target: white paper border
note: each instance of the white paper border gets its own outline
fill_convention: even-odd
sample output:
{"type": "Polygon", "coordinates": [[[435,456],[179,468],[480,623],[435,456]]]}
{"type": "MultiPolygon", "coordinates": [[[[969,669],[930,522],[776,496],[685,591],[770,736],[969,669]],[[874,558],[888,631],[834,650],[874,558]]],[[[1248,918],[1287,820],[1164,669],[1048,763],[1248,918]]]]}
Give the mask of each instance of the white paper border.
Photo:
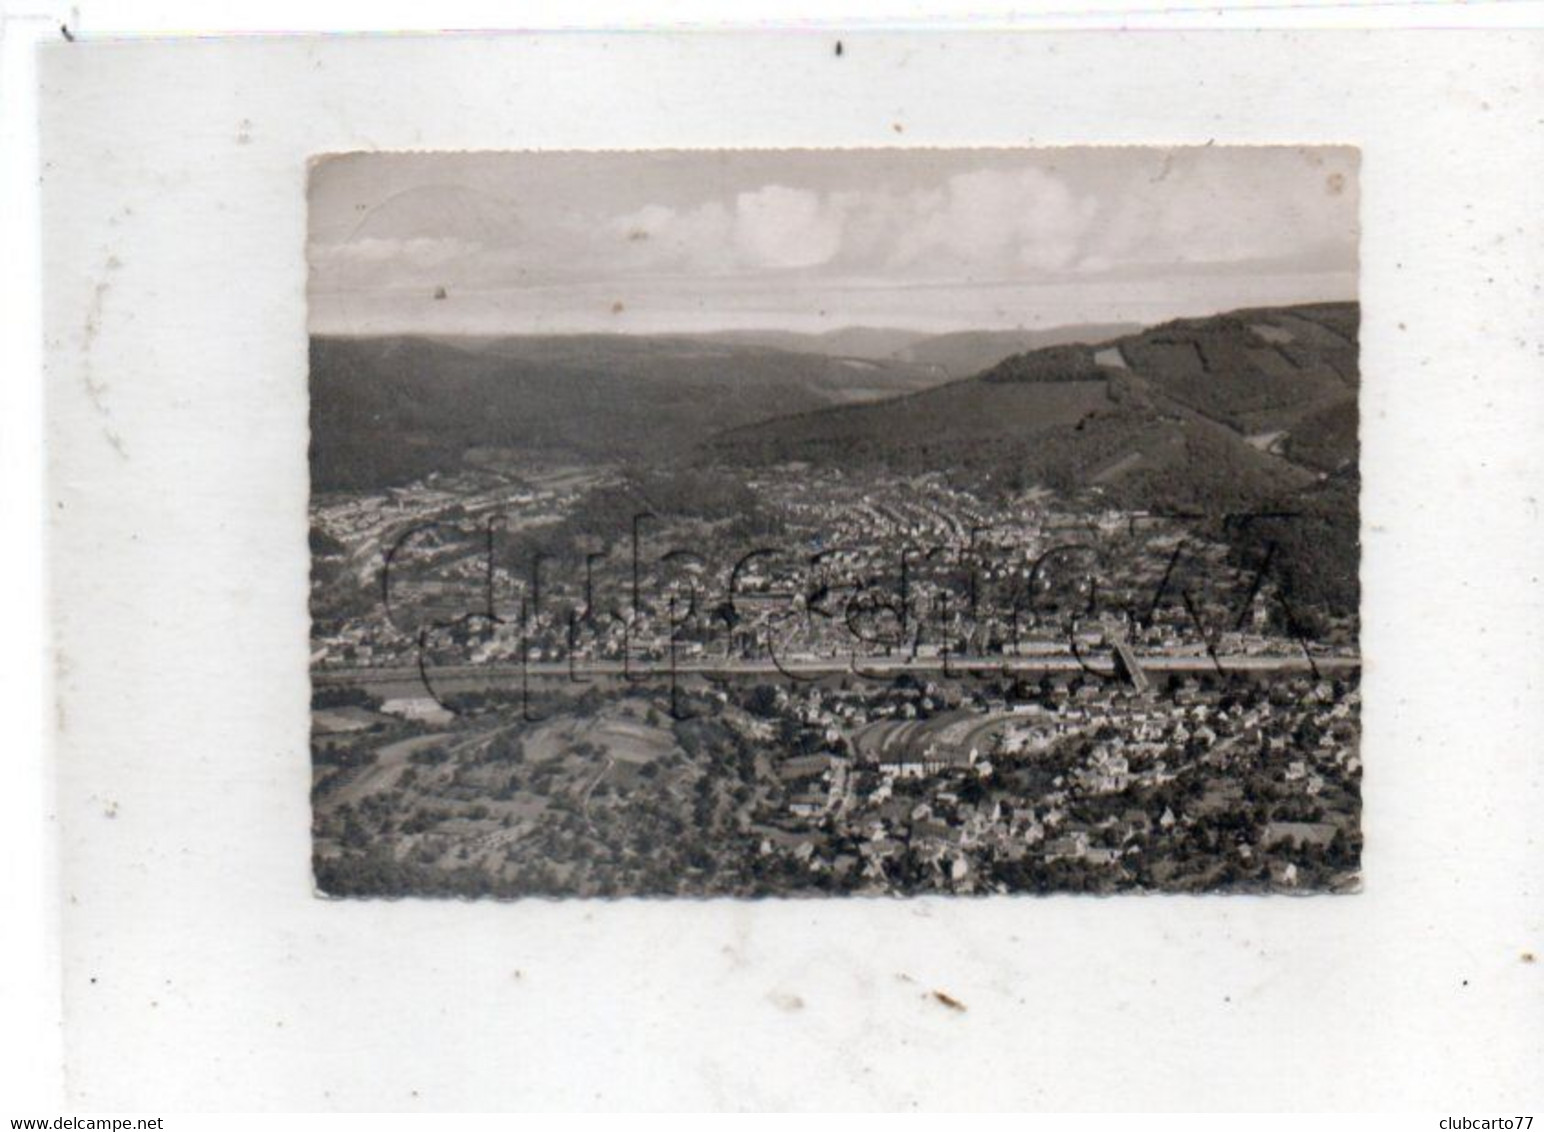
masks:
{"type": "Polygon", "coordinates": [[[1544,1024],[1538,968],[1519,959],[1540,942],[1538,517],[1540,159],[1524,144],[1540,113],[1541,38],[1527,35],[847,35],[840,63],[819,30],[770,36],[561,36],[478,40],[260,41],[58,47],[42,60],[52,593],[62,722],[57,735],[70,1103],[96,1108],[815,1107],[1264,1108],[1537,1104],[1544,1024]],[[305,651],[304,161],[309,154],[360,148],[598,148],[895,144],[898,119],[907,145],[1346,142],[1362,146],[1366,890],[1352,899],[1168,898],[873,902],[326,903],[309,896],[305,651]],[[929,1003],[934,986],[967,1003],[965,1015],[929,1003]]]}

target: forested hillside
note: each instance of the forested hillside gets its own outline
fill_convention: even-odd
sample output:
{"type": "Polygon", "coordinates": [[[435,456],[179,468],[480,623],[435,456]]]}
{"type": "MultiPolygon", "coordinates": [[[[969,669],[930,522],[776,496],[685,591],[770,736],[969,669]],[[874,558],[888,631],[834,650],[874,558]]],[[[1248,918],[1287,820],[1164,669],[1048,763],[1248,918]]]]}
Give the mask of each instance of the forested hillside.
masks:
{"type": "Polygon", "coordinates": [[[311,470],[314,489],[369,488],[406,482],[431,471],[455,471],[468,449],[489,447],[569,459],[658,460],[679,456],[711,432],[788,413],[880,398],[938,383],[939,376],[928,368],[901,362],[871,362],[685,338],[590,335],[495,339],[315,338],[310,345],[311,470]]]}
{"type": "Polygon", "coordinates": [[[1258,549],[1263,538],[1280,534],[1276,567],[1303,603],[1347,614],[1357,603],[1357,308],[1353,303],[1257,310],[1168,323],[1097,346],[1061,345],[1008,358],[975,377],[870,405],[804,413],[723,432],[703,447],[698,458],[711,463],[775,464],[797,461],[840,467],[884,466],[905,474],[939,469],[973,485],[1010,491],[1040,485],[1063,491],[1086,491],[1119,507],[1194,510],[1222,522],[1224,516],[1266,509],[1281,516],[1270,524],[1226,523],[1226,533],[1243,554],[1258,549]]]}

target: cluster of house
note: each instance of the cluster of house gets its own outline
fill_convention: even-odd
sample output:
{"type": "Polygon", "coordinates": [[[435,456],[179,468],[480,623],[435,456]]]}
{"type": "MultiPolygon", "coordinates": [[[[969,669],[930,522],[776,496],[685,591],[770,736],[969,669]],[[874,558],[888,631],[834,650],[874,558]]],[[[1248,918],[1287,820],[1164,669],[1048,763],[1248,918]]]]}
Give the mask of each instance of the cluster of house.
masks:
{"type": "MultiPolygon", "coordinates": [[[[778,477],[754,483],[809,540],[786,557],[805,571],[796,579],[769,557],[740,562],[729,594],[725,564],[709,564],[692,555],[674,555],[668,563],[646,556],[635,580],[625,554],[612,554],[586,582],[552,579],[547,601],[518,626],[514,595],[530,591],[530,582],[487,560],[480,513],[493,504],[512,510],[507,526],[560,517],[567,495],[501,483],[498,488],[440,475],[377,495],[319,499],[312,512],[317,525],[352,548],[414,530],[408,553],[399,551],[391,585],[400,625],[418,618],[426,625],[487,608],[488,571],[507,623],[470,641],[442,642],[461,663],[506,663],[565,659],[648,660],[709,655],[798,661],[839,656],[1029,655],[1068,648],[1070,634],[1081,648],[1099,648],[1114,640],[1127,640],[1147,652],[1194,653],[1208,642],[1227,653],[1256,654],[1297,646],[1269,632],[1268,594],[1256,592],[1241,622],[1225,587],[1209,585],[1186,591],[1189,601],[1159,600],[1174,551],[1208,571],[1222,569],[1222,548],[1181,538],[1171,523],[1137,524],[1142,515],[1107,509],[1089,513],[1060,512],[1032,494],[995,514],[936,474],[885,483],[837,472],[812,493],[805,477],[778,477]],[[1040,588],[1092,568],[1096,568],[1102,608],[1065,626],[1039,609],[1010,609],[1032,579],[1040,588]],[[1042,562],[1048,550],[1068,541],[1119,544],[1119,553],[1099,553],[1096,563],[1042,562]],[[610,594],[625,616],[586,616],[576,631],[570,615],[600,591],[610,594]],[[896,615],[898,596],[874,590],[875,578],[897,579],[904,558],[907,576],[907,626],[896,615]],[[855,633],[852,604],[872,603],[868,638],[855,633]],[[626,590],[654,595],[635,610],[626,590]],[[666,609],[665,596],[678,591],[682,608],[666,609]],[[414,528],[436,518],[447,519],[444,528],[414,528]]],[[[350,641],[317,641],[321,662],[372,663],[410,659],[386,640],[350,641]]],[[[375,586],[379,563],[362,564],[375,586]]]]}
{"type": "Polygon", "coordinates": [[[438,473],[431,473],[425,480],[404,486],[386,488],[382,493],[320,498],[312,504],[311,516],[320,528],[347,545],[354,545],[378,533],[382,528],[408,519],[431,516],[462,502],[461,486],[452,479],[445,479],[438,473]]]}
{"type": "MultiPolygon", "coordinates": [[[[1135,838],[1195,824],[1199,815],[1132,808],[1092,825],[1069,819],[1066,803],[1077,797],[1118,795],[1136,785],[1162,786],[1198,765],[1264,753],[1286,783],[1310,799],[1320,794],[1328,774],[1352,775],[1361,765],[1352,737],[1360,692],[1314,681],[1288,709],[1264,699],[1223,703],[1194,680],[1185,680],[1164,697],[1089,683],[1074,689],[1058,683],[1043,699],[1011,704],[994,699],[983,704],[994,727],[968,727],[969,743],[952,744],[937,737],[949,728],[920,724],[901,741],[866,749],[849,741],[855,725],[889,717],[896,721],[952,706],[936,684],[894,693],[886,702],[871,703],[816,688],[792,695],[778,691],[779,710],[807,727],[822,728],[826,750],[784,758],[778,765],[789,816],[806,820],[830,816],[861,838],[858,852],[864,877],[882,878],[888,861],[902,852],[967,890],[983,850],[994,859],[1070,860],[1109,866],[1137,848],[1135,838]],[[1000,766],[1034,758],[1078,736],[1091,740],[1085,754],[1028,804],[1010,800],[996,790],[967,788],[972,779],[987,787],[1000,766]],[[919,780],[930,784],[921,796],[898,785],[919,780]],[[1307,745],[1299,738],[1304,721],[1314,725],[1307,745]]],[[[1337,827],[1328,821],[1270,821],[1260,835],[1260,849],[1329,844],[1337,827]]],[[[1295,869],[1275,879],[1283,885],[1295,884],[1295,869]]]]}

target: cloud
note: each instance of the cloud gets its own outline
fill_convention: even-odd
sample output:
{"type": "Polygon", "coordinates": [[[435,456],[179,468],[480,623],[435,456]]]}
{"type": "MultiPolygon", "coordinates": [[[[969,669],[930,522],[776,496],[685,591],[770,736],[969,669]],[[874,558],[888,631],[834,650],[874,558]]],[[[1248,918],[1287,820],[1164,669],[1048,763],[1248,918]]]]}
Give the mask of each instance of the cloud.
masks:
{"type": "Polygon", "coordinates": [[[1064,181],[1035,169],[1015,171],[984,170],[952,176],[942,189],[897,192],[883,188],[821,192],[773,183],[738,193],[729,204],[713,201],[684,210],[653,203],[602,225],[626,247],[620,258],[631,268],[737,271],[810,269],[828,266],[899,271],[921,276],[1063,270],[1075,260],[1098,205],[1093,198],[1075,193],[1064,181]]]}
{"type": "Polygon", "coordinates": [[[687,210],[652,204],[610,220],[603,227],[626,246],[620,254],[625,265],[637,269],[688,269],[725,272],[813,268],[831,262],[843,249],[848,215],[860,200],[857,193],[821,193],[771,183],[754,190],[739,192],[729,204],[713,200],[687,210]]]}
{"type": "Polygon", "coordinates": [[[1012,270],[1046,273],[1064,270],[1075,262],[1099,205],[1091,195],[1075,193],[1062,179],[1035,168],[1013,171],[987,169],[955,175],[948,180],[942,193],[923,193],[912,197],[912,218],[897,235],[890,263],[895,266],[924,266],[962,268],[968,272],[995,273],[1012,270]]]}
{"type": "MultiPolygon", "coordinates": [[[[617,270],[634,272],[687,270],[710,273],[722,272],[733,267],[733,216],[721,202],[713,201],[691,209],[678,209],[663,205],[651,204],[604,222],[598,227],[614,241],[596,250],[595,254],[601,261],[609,257],[617,270]]],[[[596,265],[604,271],[604,262],[596,265]]]]}
{"type": "Polygon", "coordinates": [[[742,193],[736,198],[735,219],[735,242],[744,262],[771,268],[806,268],[828,263],[842,251],[846,212],[857,202],[854,194],[824,194],[776,185],[770,185],[753,192],[742,193]]]}
{"type": "MultiPolygon", "coordinates": [[[[590,303],[610,321],[614,302],[626,301],[629,313],[646,309],[649,294],[681,296],[691,311],[734,310],[734,320],[822,318],[844,308],[852,318],[925,322],[936,303],[952,324],[1012,325],[1044,316],[1053,293],[1077,294],[1076,310],[1112,308],[1127,285],[1150,285],[1159,293],[1216,295],[1223,306],[1253,279],[1272,279],[1268,293],[1298,294],[1279,281],[1292,276],[1354,279],[1357,247],[1357,159],[1354,149],[1273,147],[1122,148],[1041,151],[897,151],[881,155],[681,155],[642,162],[616,155],[536,158],[495,154],[471,187],[449,182],[441,166],[424,166],[421,185],[393,179],[366,208],[371,178],[340,184],[325,223],[312,219],[313,291],[403,292],[442,319],[450,310],[425,298],[441,285],[457,296],[498,295],[500,312],[542,309],[556,326],[567,318],[558,299],[590,303]]],[[[1141,303],[1166,312],[1175,307],[1144,294],[1141,303]]]]}
{"type": "Polygon", "coordinates": [[[1357,230],[1355,193],[1345,191],[1348,183],[1354,184],[1354,151],[1271,149],[1250,154],[1248,160],[1217,161],[1195,151],[1166,158],[1157,177],[1141,170],[1118,188],[1091,238],[1083,270],[1109,265],[1154,267],[1212,265],[1220,267],[1293,262],[1312,269],[1347,269],[1354,266],[1357,230]]]}
{"type": "Polygon", "coordinates": [[[393,263],[409,266],[435,266],[481,249],[481,244],[461,239],[430,237],[399,238],[391,237],[368,237],[345,243],[320,246],[313,251],[313,258],[332,264],[341,265],[353,263],[369,265],[393,263]]]}
{"type": "Polygon", "coordinates": [[[428,275],[459,275],[463,266],[481,253],[482,244],[457,238],[413,237],[404,238],[372,236],[334,244],[313,244],[308,252],[317,283],[322,287],[350,289],[375,286],[388,286],[421,282],[428,275]]]}

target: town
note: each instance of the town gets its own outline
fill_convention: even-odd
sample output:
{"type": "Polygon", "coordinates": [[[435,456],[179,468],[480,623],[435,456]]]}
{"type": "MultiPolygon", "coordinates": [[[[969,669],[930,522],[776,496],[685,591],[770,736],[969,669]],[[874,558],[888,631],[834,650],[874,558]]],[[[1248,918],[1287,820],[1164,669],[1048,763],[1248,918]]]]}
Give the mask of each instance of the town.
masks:
{"type": "Polygon", "coordinates": [[[1097,490],[986,492],[933,473],[902,477],[785,464],[732,483],[710,471],[547,466],[488,455],[467,469],[372,493],[331,492],[313,499],[313,740],[317,878],[322,891],[340,895],[742,895],[832,892],[1317,891],[1355,887],[1359,866],[1359,672],[1354,617],[1304,616],[1263,569],[1220,538],[1216,517],[1120,509],[1097,490]]]}

